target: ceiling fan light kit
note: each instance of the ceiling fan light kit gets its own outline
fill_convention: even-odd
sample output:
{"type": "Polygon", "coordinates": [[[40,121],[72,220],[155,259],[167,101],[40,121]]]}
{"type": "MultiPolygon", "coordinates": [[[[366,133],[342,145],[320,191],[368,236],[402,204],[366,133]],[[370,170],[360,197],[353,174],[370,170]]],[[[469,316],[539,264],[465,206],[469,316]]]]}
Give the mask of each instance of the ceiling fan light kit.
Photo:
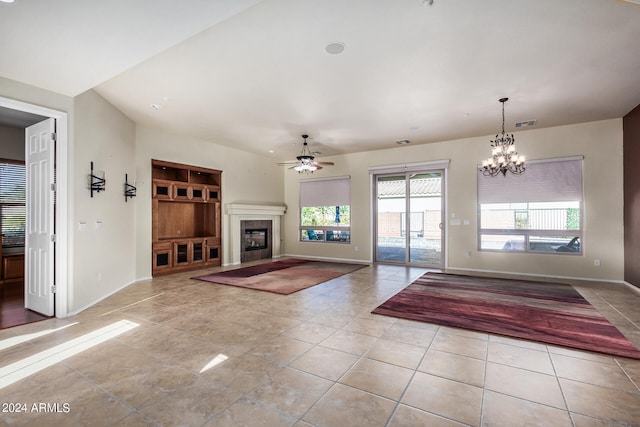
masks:
{"type": "Polygon", "coordinates": [[[296,157],[299,162],[300,163],[293,168],[299,173],[312,173],[318,169],[316,165],[313,163],[314,157],[311,153],[306,140],[308,137],[308,135],[302,135],[304,140],[303,147],[302,151],[300,155],[296,157]]]}
{"type": "MultiPolygon", "coordinates": [[[[303,134],[302,137],[304,139],[303,146],[302,150],[300,155],[296,157],[297,160],[295,165],[289,168],[295,170],[299,173],[306,173],[304,174],[312,173],[318,170],[322,169],[322,166],[327,165],[334,165],[334,162],[317,162],[310,149],[307,142],[308,135],[303,134]]],[[[289,164],[287,163],[279,163],[282,164],[289,164]]]]}

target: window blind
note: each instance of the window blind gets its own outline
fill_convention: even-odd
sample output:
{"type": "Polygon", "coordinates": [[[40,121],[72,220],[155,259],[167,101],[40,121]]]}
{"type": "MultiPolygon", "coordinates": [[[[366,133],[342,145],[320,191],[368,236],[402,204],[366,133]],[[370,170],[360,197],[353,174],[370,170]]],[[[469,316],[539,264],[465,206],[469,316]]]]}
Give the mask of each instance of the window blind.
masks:
{"type": "Polygon", "coordinates": [[[26,214],[26,181],[25,168],[24,164],[9,163],[5,161],[0,163],[0,228],[3,236],[3,246],[24,246],[26,214]]]}
{"type": "Polygon", "coordinates": [[[300,181],[300,207],[329,206],[343,206],[350,205],[350,177],[341,177],[337,178],[300,181]]]}
{"type": "Polygon", "coordinates": [[[582,158],[573,158],[569,159],[556,159],[529,163],[524,174],[517,176],[509,173],[505,176],[487,177],[482,175],[482,171],[478,171],[478,202],[482,204],[489,203],[555,202],[566,201],[582,201],[583,188],[582,171],[582,158]]]}

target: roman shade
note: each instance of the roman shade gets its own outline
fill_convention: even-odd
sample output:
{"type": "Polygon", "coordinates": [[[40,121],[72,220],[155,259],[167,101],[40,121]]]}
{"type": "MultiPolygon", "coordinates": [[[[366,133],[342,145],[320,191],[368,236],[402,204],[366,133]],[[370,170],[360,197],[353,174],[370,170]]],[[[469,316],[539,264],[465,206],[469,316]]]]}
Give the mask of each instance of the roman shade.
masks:
{"type": "Polygon", "coordinates": [[[497,203],[553,202],[582,201],[583,188],[582,181],[582,166],[583,156],[564,158],[528,162],[526,173],[519,176],[508,174],[504,176],[488,177],[482,175],[482,171],[478,170],[478,203],[482,204],[497,203]]]}
{"type": "Polygon", "coordinates": [[[300,207],[333,206],[346,206],[350,205],[350,176],[321,179],[307,180],[300,181],[300,207]]]}

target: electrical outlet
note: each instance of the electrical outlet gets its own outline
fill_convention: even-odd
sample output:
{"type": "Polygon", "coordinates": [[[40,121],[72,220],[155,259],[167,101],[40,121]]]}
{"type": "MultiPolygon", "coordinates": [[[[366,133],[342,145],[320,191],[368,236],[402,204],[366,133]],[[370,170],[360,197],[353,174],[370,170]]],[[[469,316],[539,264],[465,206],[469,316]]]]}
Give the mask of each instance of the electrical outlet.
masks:
{"type": "Polygon", "coordinates": [[[599,267],[601,266],[601,262],[600,259],[594,259],[594,265],[595,267],[599,267]]]}

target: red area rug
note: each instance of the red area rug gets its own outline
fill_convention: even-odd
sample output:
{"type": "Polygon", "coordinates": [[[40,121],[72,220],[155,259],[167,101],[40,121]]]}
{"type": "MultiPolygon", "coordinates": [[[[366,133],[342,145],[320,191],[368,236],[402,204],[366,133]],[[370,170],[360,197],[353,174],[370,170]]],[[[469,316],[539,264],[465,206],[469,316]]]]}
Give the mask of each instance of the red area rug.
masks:
{"type": "Polygon", "coordinates": [[[356,264],[337,263],[295,259],[287,259],[281,261],[266,263],[192,278],[194,279],[214,283],[222,284],[287,295],[319,284],[359,269],[366,265],[356,264]]]}
{"type": "Polygon", "coordinates": [[[569,284],[479,277],[438,273],[427,273],[374,310],[373,313],[525,339],[630,358],[640,359],[640,351],[632,343],[569,284]]]}

